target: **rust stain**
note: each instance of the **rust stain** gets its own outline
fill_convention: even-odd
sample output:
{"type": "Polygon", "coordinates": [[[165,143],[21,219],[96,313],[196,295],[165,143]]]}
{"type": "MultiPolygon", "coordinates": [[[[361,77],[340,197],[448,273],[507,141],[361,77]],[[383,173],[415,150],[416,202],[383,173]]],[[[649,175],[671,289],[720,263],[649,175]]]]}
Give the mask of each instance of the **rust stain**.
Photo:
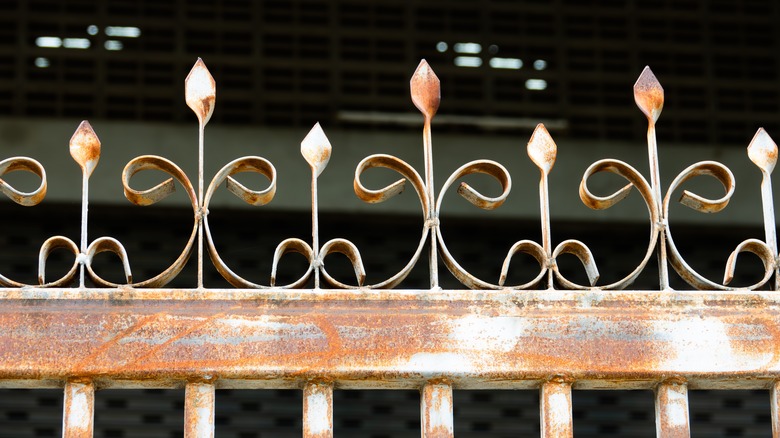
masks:
{"type": "Polygon", "coordinates": [[[649,67],[645,67],[634,86],[634,96],[637,105],[652,123],[655,123],[660,115],[664,104],[664,91],[658,80],[649,67]]]}
{"type": "Polygon", "coordinates": [[[201,126],[205,126],[212,116],[215,104],[216,96],[216,83],[202,59],[198,58],[185,80],[185,100],[189,108],[193,110],[197,117],[201,126]]]}
{"type": "Polygon", "coordinates": [[[71,138],[69,143],[70,147],[70,153],[73,158],[82,169],[82,171],[89,177],[94,170],[100,158],[101,143],[89,122],[84,119],[78,127],[71,138]]]}

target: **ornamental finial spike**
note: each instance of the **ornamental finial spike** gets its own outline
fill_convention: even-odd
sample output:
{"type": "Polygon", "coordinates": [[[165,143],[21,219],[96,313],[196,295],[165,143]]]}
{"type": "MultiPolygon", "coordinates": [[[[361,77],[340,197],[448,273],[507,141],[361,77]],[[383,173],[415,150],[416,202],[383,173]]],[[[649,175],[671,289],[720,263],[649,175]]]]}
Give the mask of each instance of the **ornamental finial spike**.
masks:
{"type": "Polygon", "coordinates": [[[82,121],[70,140],[69,145],[70,153],[73,158],[79,165],[87,177],[90,176],[97,165],[100,155],[101,144],[99,139],[88,121],[82,121]]]}
{"type": "Polygon", "coordinates": [[[315,176],[319,176],[328,164],[331,155],[332,147],[327,137],[321,127],[319,123],[316,123],[301,143],[301,153],[312,168],[315,173],[315,176]]]}
{"type": "Polygon", "coordinates": [[[750,143],[747,149],[748,155],[751,161],[759,167],[763,171],[770,175],[773,170],[777,161],[778,151],[777,145],[769,135],[763,128],[759,128],[750,143]]]}
{"type": "Polygon", "coordinates": [[[659,117],[663,108],[664,100],[664,92],[663,88],[653,73],[649,66],[646,66],[637,80],[634,86],[634,95],[636,104],[647,117],[655,123],[659,117]]]}
{"type": "Polygon", "coordinates": [[[203,61],[199,57],[185,80],[185,100],[189,108],[193,110],[202,126],[206,125],[212,116],[215,104],[216,84],[214,79],[203,61]]]}
{"type": "Polygon", "coordinates": [[[535,129],[527,146],[527,151],[530,158],[542,172],[548,175],[555,162],[557,154],[557,147],[551,136],[546,128],[541,122],[535,129]]]}
{"type": "Polygon", "coordinates": [[[440,81],[425,59],[422,59],[410,80],[411,97],[414,104],[428,120],[432,119],[437,112],[440,102],[440,81]]]}

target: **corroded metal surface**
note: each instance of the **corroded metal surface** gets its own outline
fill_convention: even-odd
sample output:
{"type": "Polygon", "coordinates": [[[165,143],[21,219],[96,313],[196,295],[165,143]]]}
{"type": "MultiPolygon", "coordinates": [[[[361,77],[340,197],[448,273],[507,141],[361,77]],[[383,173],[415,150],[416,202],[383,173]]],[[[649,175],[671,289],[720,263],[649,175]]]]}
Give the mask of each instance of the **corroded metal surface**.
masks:
{"type": "Polygon", "coordinates": [[[204,382],[192,382],[185,385],[184,438],[213,438],[215,430],[214,420],[215,410],[215,388],[212,383],[204,382]]]}
{"type": "Polygon", "coordinates": [[[333,438],[333,384],[329,382],[308,382],[303,389],[303,438],[333,438]]]}
{"type": "Polygon", "coordinates": [[[421,434],[422,438],[452,438],[454,434],[453,407],[453,394],[452,387],[447,381],[434,381],[424,384],[421,390],[421,401],[420,405],[421,413],[421,434]]]}
{"type": "MultiPolygon", "coordinates": [[[[210,200],[222,186],[248,204],[262,206],[274,200],[278,175],[272,163],[259,156],[243,156],[224,165],[205,186],[205,127],[216,108],[216,82],[200,58],[185,79],[185,101],[198,118],[198,175],[193,181],[177,164],[161,156],[141,155],[128,162],[120,178],[129,202],[143,207],[162,201],[181,186],[191,204],[193,225],[187,243],[172,265],[148,279],[135,279],[123,244],[112,237],[87,239],[89,178],[100,157],[101,142],[88,121],[81,122],[68,146],[83,175],[80,245],[64,235],[46,239],[38,255],[38,285],[26,285],[0,275],[0,310],[0,387],[65,387],[64,436],[91,437],[95,388],[185,387],[185,437],[213,437],[215,388],[303,388],[304,437],[333,436],[333,388],[420,388],[422,437],[453,437],[453,389],[540,389],[542,436],[572,436],[571,390],[586,388],[655,389],[658,437],[689,436],[687,388],[770,388],[774,436],[778,438],[778,383],[780,374],[780,271],[771,182],[778,152],[775,142],[760,128],[746,150],[749,158],[760,170],[765,236],[742,241],[726,260],[723,281],[707,280],[687,263],[673,241],[669,211],[673,199],[701,213],[717,213],[726,207],[734,195],[735,177],[723,163],[702,160],[681,171],[663,191],[655,131],[665,100],[663,87],[648,67],[634,84],[634,101],[647,118],[649,180],[628,163],[613,159],[600,159],[586,168],[578,192],[583,203],[594,210],[611,208],[636,190],[647,208],[650,231],[644,258],[626,277],[609,284],[599,284],[599,271],[590,248],[578,240],[553,241],[549,176],[559,152],[545,125],[539,123],[526,146],[527,156],[540,171],[539,192],[541,243],[526,239],[510,244],[497,280],[480,279],[466,270],[447,247],[440,219],[446,193],[456,184],[458,194],[479,209],[492,210],[504,205],[512,189],[512,176],[501,163],[480,158],[458,167],[438,189],[434,185],[432,123],[441,103],[440,80],[424,59],[410,79],[411,100],[422,114],[423,173],[393,154],[372,154],[357,164],[351,189],[367,203],[384,202],[411,186],[420,202],[422,221],[420,241],[406,265],[388,279],[369,282],[358,246],[339,237],[320,244],[317,183],[335,148],[317,122],[300,144],[300,153],[311,169],[312,241],[283,237],[273,254],[268,285],[240,277],[221,256],[208,222],[210,200]],[[763,275],[746,288],[731,287],[739,253],[753,252],[763,264],[763,275]],[[93,258],[102,251],[116,253],[124,271],[124,285],[105,280],[92,269],[93,258]],[[297,280],[285,285],[277,285],[277,268],[287,253],[301,253],[309,264],[297,280]],[[526,253],[538,262],[538,271],[530,282],[507,286],[516,253],[526,253]],[[395,290],[427,251],[430,286],[428,290],[395,290]],[[658,261],[659,291],[614,292],[629,287],[655,255],[658,261]],[[193,253],[197,258],[197,288],[185,290],[160,289],[180,273],[193,253]],[[607,196],[593,194],[588,185],[591,176],[612,172],[628,183],[607,196]],[[710,176],[724,188],[721,197],[710,199],[684,189],[686,182],[700,176],[710,176]],[[346,256],[355,271],[354,281],[333,278],[325,268],[325,259],[334,252],[346,256]],[[47,259],[58,248],[73,255],[73,266],[59,279],[46,278],[47,259]],[[587,284],[577,284],[558,269],[557,258],[565,253],[578,257],[587,275],[587,284]],[[380,189],[366,188],[361,179],[371,168],[387,168],[401,178],[380,189]],[[204,253],[235,290],[204,289],[204,253]],[[498,196],[487,196],[461,180],[473,174],[484,174],[501,188],[498,196]],[[149,189],[136,189],[130,181],[142,171],[162,172],[167,179],[149,189]],[[466,290],[440,290],[439,259],[466,290]],[[236,175],[248,171],[268,180],[266,188],[254,190],[238,182],[236,175]],[[669,288],[669,266],[695,290],[677,292],[669,288]],[[105,289],[88,288],[87,280],[105,289]]],[[[37,161],[22,156],[0,160],[0,192],[25,207],[40,203],[47,190],[46,172],[37,161]],[[17,190],[1,177],[15,171],[33,172],[41,184],[30,193],[17,190]]]]}
{"type": "Polygon", "coordinates": [[[657,437],[662,438],[686,438],[690,437],[690,428],[687,385],[685,381],[679,379],[664,382],[658,385],[655,391],[655,405],[657,437]]]}
{"type": "Polygon", "coordinates": [[[573,383],[574,388],[650,388],[674,375],[686,380],[692,388],[769,388],[780,376],[780,298],[772,293],[745,293],[725,294],[669,292],[499,292],[486,294],[478,291],[267,291],[233,295],[219,290],[192,301],[185,291],[159,291],[160,295],[179,296],[175,301],[128,289],[126,300],[105,291],[91,299],[4,299],[0,311],[0,377],[4,386],[25,385],[28,378],[60,382],[72,377],[94,378],[97,386],[176,386],[211,375],[217,387],[302,387],[307,380],[326,379],[343,388],[418,388],[432,379],[447,378],[455,388],[533,388],[557,375],[573,383]]]}
{"type": "Polygon", "coordinates": [[[86,379],[69,381],[65,384],[63,409],[62,434],[63,438],[92,438],[94,426],[94,396],[95,388],[91,381],[86,379]]]}
{"type": "Polygon", "coordinates": [[[542,384],[540,390],[540,429],[542,438],[573,438],[572,400],[571,387],[571,382],[566,382],[559,378],[556,378],[542,384]]]}
{"type": "MultiPolygon", "coordinates": [[[[198,175],[192,180],[175,163],[161,156],[141,155],[129,161],[120,178],[128,201],[144,207],[161,201],[182,186],[194,210],[192,230],[184,248],[172,264],[148,280],[133,277],[130,260],[121,241],[105,236],[89,242],[87,234],[88,178],[99,160],[101,143],[88,121],[83,121],[70,140],[70,152],[83,171],[81,245],[62,235],[49,238],[40,249],[38,287],[61,287],[73,283],[78,272],[78,286],[84,289],[87,278],[100,287],[160,288],[178,276],[193,253],[197,259],[197,290],[203,290],[203,265],[206,252],[220,274],[236,288],[303,288],[312,281],[315,289],[390,289],[399,286],[426,253],[431,290],[439,288],[439,259],[466,288],[492,290],[509,288],[518,290],[559,289],[584,290],[627,289],[645,269],[653,255],[658,259],[659,290],[669,290],[669,266],[695,290],[758,290],[771,283],[773,291],[780,287],[780,267],[770,178],[777,159],[777,146],[766,131],[759,128],[746,153],[762,174],[761,192],[765,232],[763,238],[750,238],[738,244],[725,263],[723,280],[707,279],[692,268],[676,245],[671,231],[670,206],[674,200],[701,213],[716,213],[727,207],[735,193],[736,179],[726,165],[713,161],[700,161],[689,166],[675,177],[664,191],[661,184],[656,129],[666,98],[663,87],[648,66],[642,71],[633,88],[635,102],[647,119],[648,180],[633,166],[617,159],[601,159],[585,168],[579,190],[581,201],[592,209],[610,209],[636,190],[647,208],[650,231],[644,258],[625,278],[602,285],[596,260],[586,243],[571,239],[553,241],[549,176],[559,155],[557,145],[543,124],[537,126],[526,146],[528,157],[540,171],[539,202],[542,242],[524,239],[509,245],[497,279],[483,279],[471,274],[448,249],[441,221],[445,196],[454,185],[458,194],[479,209],[491,210],[503,206],[512,189],[512,178],[506,166],[486,158],[467,162],[454,171],[436,191],[433,170],[433,120],[442,102],[440,81],[430,64],[422,59],[409,80],[411,101],[422,114],[423,173],[392,154],[374,154],[363,159],[356,167],[351,187],[359,199],[368,203],[380,203],[398,195],[410,184],[421,204],[421,238],[408,262],[389,278],[374,280],[366,270],[358,246],[340,237],[321,244],[318,214],[318,178],[339,146],[332,144],[318,122],[300,143],[301,155],[311,169],[311,198],[312,240],[282,237],[271,257],[271,271],[267,282],[251,280],[238,275],[220,254],[218,238],[213,235],[208,220],[211,198],[223,187],[250,205],[261,206],[271,202],[276,194],[277,174],[272,162],[258,156],[244,156],[225,164],[204,190],[205,128],[216,107],[216,83],[202,59],[197,60],[185,81],[185,101],[198,118],[198,175]],[[763,265],[763,274],[746,287],[730,287],[739,254],[747,252],[755,254],[763,265]],[[124,285],[105,280],[92,269],[93,257],[102,252],[113,252],[123,266],[124,285]],[[73,267],[60,279],[46,279],[46,262],[53,249],[63,248],[74,256],[73,267]],[[288,253],[300,253],[309,264],[291,284],[277,284],[277,270],[288,253]],[[507,284],[517,253],[529,254],[538,264],[538,272],[523,284],[507,284]],[[588,180],[600,173],[612,173],[626,180],[627,184],[607,196],[592,193],[588,180]],[[723,194],[712,200],[685,189],[687,181],[705,175],[722,184],[723,194]],[[362,174],[376,167],[390,169],[401,178],[379,190],[365,187],[362,174]],[[325,268],[325,260],[335,252],[347,257],[354,269],[354,278],[334,278],[325,268]],[[579,285],[558,268],[558,258],[566,254],[575,256],[582,264],[588,281],[579,285]],[[487,196],[463,180],[473,174],[485,174],[501,188],[498,196],[487,196]],[[168,179],[148,189],[132,188],[131,179],[141,171],[162,172],[168,179]],[[257,190],[241,185],[234,176],[246,172],[258,174],[268,179],[267,187],[257,190]]],[[[41,202],[46,192],[46,171],[33,159],[18,157],[0,161],[0,191],[23,206],[41,202]],[[28,193],[20,192],[1,179],[4,174],[16,170],[31,171],[41,178],[40,188],[28,193]]],[[[26,285],[0,275],[0,285],[18,287],[26,285]]]]}

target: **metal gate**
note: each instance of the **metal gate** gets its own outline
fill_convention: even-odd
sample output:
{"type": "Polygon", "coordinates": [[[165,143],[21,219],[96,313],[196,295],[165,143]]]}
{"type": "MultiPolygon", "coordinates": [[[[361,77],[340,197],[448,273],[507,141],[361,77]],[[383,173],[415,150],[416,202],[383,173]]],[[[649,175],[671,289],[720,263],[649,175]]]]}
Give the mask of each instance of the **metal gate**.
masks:
{"type": "MultiPolygon", "coordinates": [[[[121,175],[125,195],[134,205],[152,205],[182,187],[191,202],[194,223],[187,244],[173,264],[151,279],[135,280],[124,245],[112,237],[87,238],[88,181],[100,158],[100,140],[88,122],[82,122],[70,140],[70,153],[83,172],[81,237],[78,243],[64,236],[49,237],[39,250],[38,284],[24,284],[1,275],[0,386],[15,388],[64,387],[63,437],[92,437],[95,389],[111,388],[185,388],[185,437],[213,437],[215,388],[303,389],[303,436],[331,437],[334,389],[420,388],[422,437],[453,436],[453,389],[539,389],[542,437],[573,436],[572,389],[655,389],[657,434],[661,437],[689,436],[688,389],[769,389],[774,437],[780,437],[780,308],[777,246],[770,175],[777,159],[777,147],[766,132],[759,129],[748,148],[748,155],[761,172],[765,237],[741,242],[729,257],[722,283],[705,278],[688,265],[674,242],[668,218],[670,201],[680,191],[679,202],[701,212],[716,212],[727,206],[736,185],[730,169],[714,161],[697,162],[683,171],[662,192],[654,128],[664,103],[663,89],[648,67],[634,86],[635,101],[648,120],[649,179],[625,162],[608,158],[594,163],[586,169],[579,191],[582,202],[594,209],[608,209],[636,189],[647,207],[650,233],[642,262],[621,281],[600,285],[598,268],[588,245],[575,239],[552,243],[547,180],[555,161],[558,148],[541,123],[528,142],[528,156],[540,170],[539,197],[543,241],[520,240],[509,248],[497,281],[474,277],[450,254],[439,219],[445,193],[466,175],[486,174],[500,186],[499,196],[488,196],[462,181],[456,191],[477,208],[498,209],[511,191],[511,175],[501,164],[490,160],[471,161],[459,168],[435,191],[431,125],[440,103],[439,79],[424,60],[411,78],[411,99],[423,115],[423,172],[392,155],[374,154],[361,161],[355,171],[354,191],[364,202],[381,203],[411,186],[420,201],[422,225],[419,243],[410,260],[398,273],[378,283],[365,284],[366,272],[357,246],[345,238],[319,242],[317,182],[331,155],[331,144],[318,124],[301,142],[301,153],[311,168],[312,240],[286,238],[276,247],[269,284],[258,284],[235,273],[220,255],[208,221],[210,199],[223,186],[247,203],[260,206],[274,199],[277,173],[271,162],[253,155],[229,162],[205,185],[203,170],[204,132],[216,102],[216,83],[200,59],[185,80],[186,102],[199,119],[199,172],[194,183],[172,160],[145,154],[130,161],[121,175]],[[739,253],[750,252],[762,261],[764,275],[748,287],[730,288],[739,253]],[[298,280],[281,286],[276,280],[277,268],[289,253],[302,254],[309,266],[298,280]],[[119,285],[93,271],[93,258],[104,251],[117,255],[126,277],[119,285]],[[514,256],[520,252],[538,261],[538,270],[526,284],[506,285],[514,256]],[[709,199],[680,188],[688,179],[710,175],[723,185],[721,198],[709,199]],[[396,289],[420,259],[428,259],[431,286],[425,290],[396,289]],[[596,195],[588,187],[589,178],[604,171],[625,178],[627,185],[611,194],[596,195]],[[659,269],[659,290],[626,291],[655,254],[659,269]],[[196,289],[165,289],[194,253],[199,269],[196,289]],[[61,279],[48,278],[45,264],[54,250],[72,253],[73,265],[61,279]],[[557,259],[564,254],[578,258],[587,274],[587,284],[577,284],[558,269],[557,259]],[[336,252],[347,258],[354,269],[354,281],[334,278],[326,269],[325,259],[336,252]],[[400,174],[398,181],[381,188],[366,188],[360,177],[377,166],[400,174]],[[205,254],[234,289],[209,289],[202,284],[205,254]],[[136,189],[130,182],[138,172],[161,171],[169,178],[152,188],[136,189]],[[269,185],[256,191],[233,178],[244,171],[266,176],[269,185]],[[444,290],[439,285],[438,265],[442,264],[464,285],[464,289],[444,290]],[[669,266],[692,287],[674,291],[669,285],[669,266]]],[[[22,156],[0,161],[0,175],[25,170],[40,177],[39,188],[25,193],[0,180],[2,193],[21,205],[36,205],[46,196],[46,171],[37,161],[22,156]]]]}

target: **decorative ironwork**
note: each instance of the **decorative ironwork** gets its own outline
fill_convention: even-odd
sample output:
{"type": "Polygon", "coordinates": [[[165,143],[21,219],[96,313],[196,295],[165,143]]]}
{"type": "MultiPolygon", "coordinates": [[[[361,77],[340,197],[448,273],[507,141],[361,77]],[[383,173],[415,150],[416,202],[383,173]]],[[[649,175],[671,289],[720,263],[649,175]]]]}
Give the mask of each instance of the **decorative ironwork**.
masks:
{"type": "MultiPolygon", "coordinates": [[[[509,247],[496,283],[481,279],[468,272],[449,251],[439,219],[445,192],[465,176],[477,173],[486,174],[502,188],[499,196],[489,197],[462,181],[456,192],[478,208],[490,210],[500,207],[511,193],[511,176],[505,167],[493,160],[477,160],[464,164],[447,178],[436,195],[433,170],[432,123],[441,102],[439,79],[426,61],[422,60],[410,80],[411,100],[423,115],[423,175],[394,155],[377,154],[366,157],[356,167],[353,186],[357,197],[368,203],[381,203],[399,194],[410,183],[420,201],[423,223],[419,244],[407,264],[391,277],[372,284],[365,284],[366,273],[358,247],[347,239],[336,238],[320,245],[318,218],[318,178],[327,166],[333,148],[321,126],[316,123],[301,143],[301,154],[311,168],[312,241],[290,238],[280,241],[274,253],[269,285],[255,283],[236,274],[221,257],[209,226],[209,203],[220,185],[250,205],[261,206],[273,200],[276,190],[276,170],[270,161],[258,156],[246,156],[227,163],[215,175],[204,191],[205,128],[216,106],[216,82],[199,58],[185,80],[185,101],[198,118],[198,166],[197,185],[173,162],[161,156],[143,155],[131,160],[122,171],[122,182],[127,200],[141,207],[157,203],[174,192],[178,183],[187,193],[193,212],[193,227],[187,243],[173,264],[153,278],[137,281],[132,277],[130,261],[122,243],[112,237],[101,237],[90,242],[87,235],[89,179],[100,158],[100,139],[87,121],[82,122],[70,140],[70,154],[82,169],[82,225],[79,245],[63,235],[47,239],[39,251],[39,287],[65,286],[78,278],[79,287],[84,288],[86,278],[103,287],[159,288],[177,277],[193,253],[197,253],[197,288],[203,288],[203,258],[206,251],[215,267],[228,282],[238,288],[302,288],[313,278],[315,290],[321,288],[321,281],[337,289],[359,288],[388,289],[398,286],[418,262],[427,246],[431,289],[439,289],[438,258],[461,283],[470,289],[624,289],[633,283],[655,253],[659,264],[659,289],[669,289],[668,265],[694,289],[734,290],[730,285],[739,253],[753,252],[763,263],[765,274],[752,285],[738,289],[760,289],[774,276],[773,290],[777,290],[780,280],[770,176],[777,159],[777,144],[760,128],[748,147],[748,155],[762,173],[761,187],[765,232],[764,240],[748,239],[738,245],[726,262],[724,278],[720,283],[703,277],[686,262],[673,240],[668,213],[673,194],[687,181],[698,176],[712,176],[724,187],[723,197],[711,200],[684,189],[678,200],[698,212],[715,213],[726,207],[734,192],[734,176],[725,165],[711,160],[694,163],[675,177],[664,194],[661,183],[655,128],[664,104],[664,89],[647,66],[634,85],[634,101],[648,119],[647,139],[650,181],[632,166],[620,160],[604,159],[591,164],[585,171],[579,188],[580,200],[592,209],[608,209],[625,198],[635,188],[647,206],[650,229],[647,251],[638,266],[624,278],[610,284],[598,284],[599,272],[592,252],[584,242],[569,239],[552,245],[548,174],[552,171],[557,155],[557,146],[544,125],[539,123],[526,147],[530,158],[540,171],[539,194],[542,241],[520,240],[509,247]],[[117,255],[123,266],[126,284],[116,284],[101,277],[91,268],[94,255],[107,251],[117,255]],[[520,285],[506,285],[513,258],[518,252],[528,254],[538,262],[539,271],[532,280],[520,285]],[[277,285],[277,269],[284,255],[292,252],[304,255],[309,266],[299,279],[287,285],[277,285]],[[75,256],[73,265],[62,278],[46,281],[46,261],[54,249],[64,248],[75,256]],[[345,254],[355,270],[355,284],[347,284],[331,276],[325,268],[325,258],[332,253],[345,254]],[[590,192],[588,180],[597,173],[614,173],[629,183],[614,193],[602,196],[590,192]],[[572,254],[581,261],[589,282],[581,285],[567,278],[558,268],[557,259],[563,254],[572,254]],[[402,178],[382,188],[368,189],[361,180],[364,172],[378,166],[398,173],[402,178]],[[130,183],[133,176],[148,169],[162,172],[170,178],[149,189],[134,189],[130,183]],[[239,183],[233,176],[245,172],[260,174],[268,180],[268,186],[258,191],[239,183]]],[[[29,171],[40,177],[40,186],[30,193],[19,192],[0,178],[0,190],[13,201],[26,206],[39,204],[46,194],[46,174],[41,164],[31,158],[15,157],[0,162],[0,176],[13,171],[29,171]]],[[[0,284],[12,287],[27,286],[0,274],[0,284]]]]}

